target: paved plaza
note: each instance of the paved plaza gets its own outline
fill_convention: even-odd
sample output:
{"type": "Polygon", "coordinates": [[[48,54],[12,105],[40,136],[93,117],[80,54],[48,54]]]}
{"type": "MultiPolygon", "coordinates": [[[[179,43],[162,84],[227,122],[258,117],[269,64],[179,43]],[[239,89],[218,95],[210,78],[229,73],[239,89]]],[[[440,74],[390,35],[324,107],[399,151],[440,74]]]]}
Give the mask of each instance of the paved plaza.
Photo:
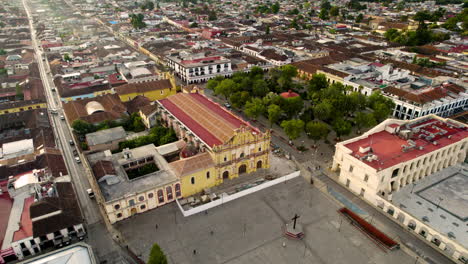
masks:
{"type": "Polygon", "coordinates": [[[337,212],[340,206],[325,196],[317,189],[309,185],[303,178],[299,177],[282,184],[277,185],[212,209],[207,212],[184,218],[174,203],[117,223],[115,227],[120,230],[130,248],[136,252],[143,260],[147,260],[152,243],[159,243],[171,263],[324,263],[375,263],[381,264],[386,263],[411,264],[416,261],[401,250],[385,253],[363,234],[345,220],[341,221],[341,217],[337,212]],[[304,228],[305,238],[300,241],[287,239],[282,234],[282,226],[291,219],[295,213],[300,215],[298,222],[304,228]]]}

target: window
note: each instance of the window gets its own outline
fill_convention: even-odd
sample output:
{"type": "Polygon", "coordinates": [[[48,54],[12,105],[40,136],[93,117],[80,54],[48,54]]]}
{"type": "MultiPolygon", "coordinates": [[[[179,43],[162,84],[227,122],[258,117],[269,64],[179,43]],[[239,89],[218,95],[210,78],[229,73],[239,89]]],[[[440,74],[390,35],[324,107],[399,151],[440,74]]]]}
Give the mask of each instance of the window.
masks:
{"type": "Polygon", "coordinates": [[[399,172],[399,168],[398,168],[394,170],[392,174],[392,178],[397,177],[399,172]]]}
{"type": "Polygon", "coordinates": [[[141,202],[144,201],[144,196],[141,196],[137,199],[141,202]]]}
{"type": "Polygon", "coordinates": [[[149,193],[148,196],[149,200],[150,199],[154,197],[154,194],[153,193],[149,193]]]}
{"type": "Polygon", "coordinates": [[[171,186],[167,186],[166,189],[167,198],[168,200],[172,200],[173,199],[172,188],[171,186]]]}
{"type": "Polygon", "coordinates": [[[206,174],[206,178],[209,179],[210,179],[210,174],[209,170],[206,174]]]}
{"type": "Polygon", "coordinates": [[[117,213],[116,217],[119,218],[123,217],[122,216],[122,213],[117,213]]]}
{"type": "Polygon", "coordinates": [[[350,164],[349,171],[349,172],[353,172],[354,167],[351,165],[350,164]]]}
{"type": "Polygon", "coordinates": [[[366,173],[365,175],[364,180],[364,182],[367,182],[369,177],[366,173]]]}
{"type": "Polygon", "coordinates": [[[244,157],[244,153],[241,153],[240,156],[240,158],[243,158],[244,157]]]}
{"type": "Polygon", "coordinates": [[[195,178],[193,177],[191,177],[191,184],[195,184],[195,178]]]}
{"type": "Polygon", "coordinates": [[[163,203],[164,201],[164,197],[163,190],[159,190],[157,191],[158,199],[159,203],[163,203]]]}
{"type": "Polygon", "coordinates": [[[130,200],[129,201],[129,206],[134,206],[135,205],[135,201],[132,199],[130,200]]]}
{"type": "Polygon", "coordinates": [[[225,155],[224,160],[225,161],[227,161],[227,157],[225,155]]]}
{"type": "Polygon", "coordinates": [[[118,204],[114,205],[114,209],[117,210],[121,209],[120,208],[120,206],[121,205],[118,204]]]}
{"type": "Polygon", "coordinates": [[[175,187],[175,189],[176,197],[180,197],[181,195],[181,193],[180,184],[176,184],[175,187]]]}
{"type": "Polygon", "coordinates": [[[261,152],[262,150],[261,146],[260,148],[259,146],[258,151],[261,152]]]}
{"type": "Polygon", "coordinates": [[[22,249],[26,249],[25,243],[23,242],[21,242],[20,245],[22,249]]]}
{"type": "Polygon", "coordinates": [[[145,206],[144,204],[140,206],[141,211],[142,210],[145,210],[146,208],[146,204],[145,206]]]}

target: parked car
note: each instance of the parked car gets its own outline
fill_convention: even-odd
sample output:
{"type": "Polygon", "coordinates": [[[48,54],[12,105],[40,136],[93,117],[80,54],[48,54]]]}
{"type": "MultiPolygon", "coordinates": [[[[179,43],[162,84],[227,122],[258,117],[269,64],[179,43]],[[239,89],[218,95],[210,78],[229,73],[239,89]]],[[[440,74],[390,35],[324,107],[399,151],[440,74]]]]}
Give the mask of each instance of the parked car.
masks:
{"type": "Polygon", "coordinates": [[[95,196],[95,195],[92,189],[87,189],[87,191],[89,198],[93,199],[95,196]]]}
{"type": "Polygon", "coordinates": [[[60,117],[61,120],[65,120],[65,118],[62,114],[60,117]]]}
{"type": "Polygon", "coordinates": [[[231,105],[229,103],[225,103],[224,106],[229,109],[231,108],[231,105]]]}
{"type": "Polygon", "coordinates": [[[74,149],[73,151],[73,155],[76,156],[78,156],[78,152],[77,149],[74,149]]]}
{"type": "Polygon", "coordinates": [[[69,144],[72,146],[74,146],[74,141],[73,140],[69,140],[69,144]]]}
{"type": "Polygon", "coordinates": [[[78,163],[81,163],[81,161],[79,157],[75,157],[75,161],[78,163]]]}

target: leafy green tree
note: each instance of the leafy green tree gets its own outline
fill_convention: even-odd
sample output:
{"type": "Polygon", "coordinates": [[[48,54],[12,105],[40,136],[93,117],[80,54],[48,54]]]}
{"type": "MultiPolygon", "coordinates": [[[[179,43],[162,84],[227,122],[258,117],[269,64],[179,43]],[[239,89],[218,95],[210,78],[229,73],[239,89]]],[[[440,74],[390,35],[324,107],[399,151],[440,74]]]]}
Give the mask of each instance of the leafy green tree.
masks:
{"type": "Polygon", "coordinates": [[[4,49],[0,49],[0,55],[6,55],[7,53],[4,49]]]}
{"type": "Polygon", "coordinates": [[[254,98],[250,101],[248,101],[245,105],[244,113],[250,118],[256,119],[258,116],[264,113],[266,109],[261,99],[259,98],[254,98]]]}
{"type": "Polygon", "coordinates": [[[349,97],[349,98],[353,103],[356,107],[356,109],[362,110],[366,108],[367,100],[366,96],[359,92],[353,92],[347,96],[349,97]]]}
{"type": "Polygon", "coordinates": [[[301,134],[304,128],[304,122],[301,120],[297,119],[293,119],[291,120],[286,120],[281,123],[281,126],[286,134],[289,138],[291,140],[297,139],[301,134]]]}
{"type": "Polygon", "coordinates": [[[335,17],[339,16],[339,12],[340,10],[338,6],[335,6],[331,7],[331,8],[329,12],[329,14],[331,17],[335,17]]]}
{"type": "Polygon", "coordinates": [[[318,104],[313,108],[314,112],[314,116],[323,121],[330,119],[332,115],[333,111],[333,107],[328,101],[324,101],[318,104]]]}
{"type": "Polygon", "coordinates": [[[165,255],[161,249],[158,244],[154,243],[152,247],[150,253],[149,258],[147,264],[166,264],[168,263],[167,259],[165,255]]]}
{"type": "Polygon", "coordinates": [[[233,80],[229,79],[223,79],[215,88],[215,94],[218,94],[222,95],[227,99],[232,92],[236,89],[236,84],[233,80]]]}
{"type": "Polygon", "coordinates": [[[295,96],[297,97],[287,98],[285,101],[284,106],[282,109],[287,115],[290,118],[297,116],[298,113],[303,109],[304,105],[303,101],[300,96],[295,96]]]}
{"type": "Polygon", "coordinates": [[[380,122],[384,120],[392,113],[393,109],[394,108],[390,108],[384,103],[376,103],[373,109],[374,110],[373,114],[375,118],[378,122],[380,122]]]}
{"type": "Polygon", "coordinates": [[[271,7],[271,11],[272,13],[277,14],[279,12],[280,8],[280,4],[277,2],[275,2],[271,7]]]}
{"type": "Polygon", "coordinates": [[[253,66],[250,70],[250,73],[249,74],[251,78],[257,78],[255,77],[263,76],[263,69],[257,66],[253,66]]]}
{"type": "Polygon", "coordinates": [[[215,11],[214,10],[210,10],[208,16],[208,20],[211,21],[217,20],[217,15],[215,11]]]}
{"type": "Polygon", "coordinates": [[[209,80],[208,81],[206,87],[207,89],[212,90],[214,91],[216,87],[219,83],[221,81],[219,81],[215,79],[211,79],[209,80]]]}
{"type": "Polygon", "coordinates": [[[317,141],[322,139],[326,139],[330,131],[329,126],[322,122],[313,121],[309,121],[306,125],[305,129],[307,136],[313,140],[314,140],[314,146],[316,146],[317,141]]]}
{"type": "Polygon", "coordinates": [[[269,35],[270,33],[270,28],[271,27],[267,26],[265,32],[266,35],[269,35]]]}
{"type": "Polygon", "coordinates": [[[72,126],[73,130],[79,135],[83,135],[97,131],[96,130],[96,128],[91,124],[87,122],[80,119],[76,119],[78,120],[73,121],[72,126]]]}
{"type": "Polygon", "coordinates": [[[350,133],[352,128],[351,124],[347,121],[341,118],[337,118],[332,124],[332,127],[336,134],[339,139],[342,136],[347,135],[350,133]]]}
{"type": "Polygon", "coordinates": [[[308,84],[307,89],[308,87],[308,92],[311,93],[317,92],[328,87],[329,85],[329,84],[325,75],[323,74],[313,74],[311,79],[308,84]]]}
{"type": "Polygon", "coordinates": [[[361,128],[365,128],[375,126],[377,123],[373,114],[371,113],[358,112],[355,117],[354,120],[355,124],[358,129],[359,132],[361,129],[361,128]]]}
{"type": "Polygon", "coordinates": [[[246,102],[250,100],[250,96],[249,92],[245,91],[238,91],[234,93],[229,97],[229,100],[234,107],[239,109],[243,107],[244,106],[246,102]]]}
{"type": "Polygon", "coordinates": [[[357,23],[361,23],[362,22],[364,17],[363,18],[363,14],[360,13],[359,15],[358,13],[358,17],[357,15],[355,21],[357,23]]]}
{"type": "Polygon", "coordinates": [[[131,25],[136,29],[140,29],[146,27],[146,23],[143,21],[144,17],[144,15],[142,14],[132,14],[130,15],[131,21],[131,25]]]}
{"type": "Polygon", "coordinates": [[[325,9],[330,10],[332,7],[330,3],[331,2],[326,1],[328,0],[323,0],[321,3],[321,4],[320,8],[323,9],[325,9]]]}
{"type": "Polygon", "coordinates": [[[194,28],[198,27],[198,23],[194,22],[190,24],[190,28],[194,28]]]}
{"type": "Polygon", "coordinates": [[[269,91],[267,83],[262,79],[258,79],[253,82],[252,93],[253,91],[254,96],[260,97],[264,97],[269,91]]]}
{"type": "Polygon", "coordinates": [[[292,65],[285,65],[280,68],[281,72],[281,77],[282,77],[286,78],[291,79],[297,76],[298,72],[296,67],[292,65]]]}
{"type": "Polygon", "coordinates": [[[67,61],[68,62],[72,60],[69,54],[67,53],[65,53],[64,56],[64,61],[67,61]]]}
{"type": "Polygon", "coordinates": [[[268,119],[270,123],[270,127],[272,127],[274,123],[278,122],[283,112],[280,107],[280,106],[273,104],[272,104],[268,106],[268,119]]]}
{"type": "Polygon", "coordinates": [[[329,18],[329,14],[328,9],[321,8],[323,9],[320,10],[319,17],[320,19],[324,20],[328,20],[329,18]]]}

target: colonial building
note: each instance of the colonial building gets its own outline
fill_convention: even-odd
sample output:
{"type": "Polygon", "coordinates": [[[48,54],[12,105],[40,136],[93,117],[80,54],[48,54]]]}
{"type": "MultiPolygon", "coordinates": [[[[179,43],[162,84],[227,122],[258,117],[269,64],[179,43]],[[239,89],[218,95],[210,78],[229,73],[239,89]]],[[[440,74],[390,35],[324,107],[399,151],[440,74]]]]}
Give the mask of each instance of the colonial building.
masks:
{"type": "Polygon", "coordinates": [[[361,136],[336,144],[336,151],[334,156],[332,169],[339,172],[339,182],[363,198],[390,215],[399,223],[422,238],[429,241],[442,250],[450,257],[456,260],[462,260],[468,256],[466,230],[458,227],[464,226],[466,211],[463,206],[467,201],[463,193],[466,176],[466,168],[458,168],[459,164],[465,162],[467,155],[468,129],[465,124],[450,119],[446,119],[433,115],[429,115],[409,121],[388,119],[361,136]]]}
{"type": "Polygon", "coordinates": [[[144,96],[148,98],[152,101],[163,99],[167,97],[176,93],[176,85],[174,77],[172,75],[168,75],[169,79],[155,80],[146,82],[136,83],[131,83],[119,86],[113,89],[119,96],[122,102],[126,102],[131,100],[139,95],[144,96]]]}
{"type": "Polygon", "coordinates": [[[233,73],[230,60],[221,56],[207,56],[203,53],[199,54],[189,54],[181,52],[166,57],[167,65],[174,70],[175,74],[188,84],[205,82],[217,76],[225,76],[223,77],[231,76],[233,73]]]}
{"type": "Polygon", "coordinates": [[[430,115],[407,121],[388,119],[361,136],[336,144],[336,151],[334,157],[332,170],[340,170],[339,180],[349,188],[370,201],[374,201],[377,196],[390,198],[393,192],[408,184],[415,182],[441,169],[465,160],[466,156],[466,143],[468,139],[468,133],[466,125],[450,119],[444,119],[434,115],[430,115]]]}
{"type": "MultiPolygon", "coordinates": [[[[209,152],[214,165],[214,170],[210,176],[216,179],[215,184],[219,184],[225,179],[232,179],[244,173],[249,173],[261,168],[269,168],[269,159],[270,131],[262,132],[241,119],[222,107],[200,94],[194,93],[188,94],[180,93],[156,102],[158,107],[156,111],[164,124],[174,129],[179,137],[192,144],[196,147],[199,152],[209,152]]],[[[213,184],[211,181],[205,188],[213,184]]]]}

